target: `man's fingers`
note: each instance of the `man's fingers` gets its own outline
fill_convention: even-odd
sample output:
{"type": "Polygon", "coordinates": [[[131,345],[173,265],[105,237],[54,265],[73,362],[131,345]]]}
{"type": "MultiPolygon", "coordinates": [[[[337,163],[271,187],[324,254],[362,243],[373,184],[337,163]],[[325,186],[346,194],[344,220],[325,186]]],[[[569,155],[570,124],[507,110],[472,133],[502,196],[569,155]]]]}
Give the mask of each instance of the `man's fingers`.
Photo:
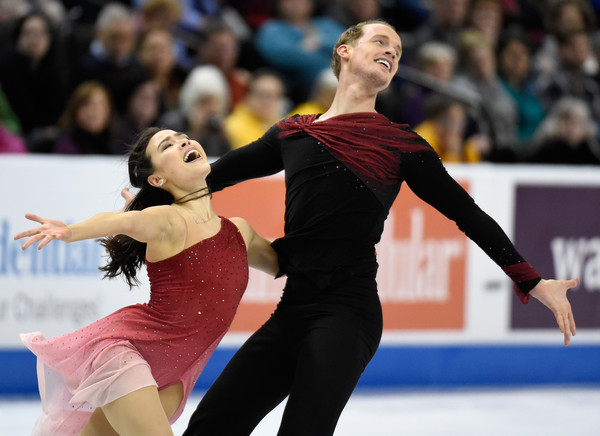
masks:
{"type": "Polygon", "coordinates": [[[127,188],[123,188],[121,191],[121,195],[124,200],[128,203],[136,196],[127,188]]]}
{"type": "Polygon", "coordinates": [[[25,214],[25,217],[30,220],[35,221],[41,224],[45,221],[45,218],[39,216],[35,214],[30,213],[26,213],[28,214],[25,214]]]}
{"type": "Polygon", "coordinates": [[[562,315],[559,313],[558,312],[555,316],[558,326],[561,332],[562,333],[566,333],[565,328],[565,324],[562,315]]]}
{"type": "Polygon", "coordinates": [[[22,232],[14,236],[14,240],[17,240],[26,237],[33,236],[40,233],[39,232],[37,229],[36,229],[32,229],[34,230],[30,230],[22,232]]]}
{"type": "Polygon", "coordinates": [[[51,241],[56,238],[50,236],[46,236],[43,240],[38,246],[38,250],[40,250],[51,241]]]}
{"type": "Polygon", "coordinates": [[[576,334],[576,326],[574,318],[572,311],[569,311],[568,318],[570,324],[572,335],[575,336],[576,334]]]}
{"type": "Polygon", "coordinates": [[[37,234],[26,241],[22,248],[24,250],[26,249],[33,244],[41,240],[46,236],[42,234],[37,234]]]}
{"type": "Polygon", "coordinates": [[[572,323],[572,316],[570,320],[569,314],[568,312],[564,314],[558,314],[556,317],[560,330],[564,335],[564,342],[565,346],[569,345],[571,335],[574,334],[574,323],[572,323]]]}
{"type": "Polygon", "coordinates": [[[573,278],[575,279],[565,280],[565,281],[567,289],[568,290],[575,288],[579,285],[579,281],[577,278],[573,278]]]}

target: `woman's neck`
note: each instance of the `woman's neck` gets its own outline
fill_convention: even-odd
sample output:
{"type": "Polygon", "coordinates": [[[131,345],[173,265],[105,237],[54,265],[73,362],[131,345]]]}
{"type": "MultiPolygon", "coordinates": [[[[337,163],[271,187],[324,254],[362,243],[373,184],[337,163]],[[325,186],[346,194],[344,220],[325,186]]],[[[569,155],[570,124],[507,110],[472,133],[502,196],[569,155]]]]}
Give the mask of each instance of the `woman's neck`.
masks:
{"type": "Polygon", "coordinates": [[[211,196],[207,187],[201,189],[179,197],[174,202],[174,206],[186,211],[193,219],[197,225],[208,222],[218,217],[212,208],[211,201],[211,196]]]}
{"type": "Polygon", "coordinates": [[[184,191],[179,189],[171,193],[174,197],[174,204],[182,205],[194,201],[198,201],[206,198],[210,201],[211,195],[210,191],[207,185],[205,185],[190,191],[184,191]]]}

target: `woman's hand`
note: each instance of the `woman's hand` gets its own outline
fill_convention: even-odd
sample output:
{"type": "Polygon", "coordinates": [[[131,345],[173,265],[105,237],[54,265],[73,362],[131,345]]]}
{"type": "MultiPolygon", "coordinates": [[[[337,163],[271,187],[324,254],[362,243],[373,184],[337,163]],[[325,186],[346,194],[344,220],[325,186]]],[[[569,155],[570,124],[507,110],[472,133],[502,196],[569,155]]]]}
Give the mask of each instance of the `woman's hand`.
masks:
{"type": "Polygon", "coordinates": [[[55,239],[70,243],[72,236],[72,231],[67,225],[60,221],[40,217],[34,214],[26,214],[25,217],[30,220],[40,223],[41,225],[33,229],[17,234],[14,238],[14,240],[29,237],[29,238],[22,247],[23,251],[31,245],[39,241],[38,250],[40,250],[51,241],[55,239]]]}

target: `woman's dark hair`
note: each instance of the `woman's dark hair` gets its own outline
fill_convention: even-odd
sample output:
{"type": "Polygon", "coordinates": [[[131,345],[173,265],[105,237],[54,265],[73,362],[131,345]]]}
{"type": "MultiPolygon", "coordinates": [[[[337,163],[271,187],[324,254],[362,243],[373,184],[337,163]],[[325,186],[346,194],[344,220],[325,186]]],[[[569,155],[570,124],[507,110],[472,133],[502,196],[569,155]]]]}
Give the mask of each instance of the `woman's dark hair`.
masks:
{"type": "MultiPolygon", "coordinates": [[[[128,164],[129,178],[132,186],[141,189],[127,207],[126,211],[143,209],[154,206],[172,204],[174,200],[173,196],[168,192],[150,185],[147,178],[155,172],[150,159],[146,154],[146,149],[151,138],[162,129],[155,127],[151,127],[142,131],[137,138],[129,153],[128,164]]],[[[139,242],[126,235],[115,235],[101,240],[101,245],[105,247],[109,255],[109,260],[107,264],[99,269],[105,273],[104,277],[113,278],[122,274],[131,288],[140,282],[136,276],[137,271],[145,261],[146,243],[139,242]]]]}
{"type": "Polygon", "coordinates": [[[49,40],[49,45],[47,51],[40,60],[40,66],[55,68],[64,68],[65,56],[64,47],[57,28],[49,17],[44,13],[38,10],[32,10],[15,22],[12,28],[10,35],[12,45],[11,49],[20,56],[25,56],[17,47],[19,39],[27,22],[33,18],[40,18],[45,24],[49,40]]]}
{"type": "Polygon", "coordinates": [[[25,24],[28,20],[34,17],[38,17],[44,21],[46,25],[46,29],[49,35],[50,41],[50,48],[54,44],[57,37],[56,27],[54,25],[51,19],[47,15],[42,12],[38,10],[32,10],[26,14],[15,21],[13,26],[11,32],[10,36],[14,45],[16,45],[25,24]]]}

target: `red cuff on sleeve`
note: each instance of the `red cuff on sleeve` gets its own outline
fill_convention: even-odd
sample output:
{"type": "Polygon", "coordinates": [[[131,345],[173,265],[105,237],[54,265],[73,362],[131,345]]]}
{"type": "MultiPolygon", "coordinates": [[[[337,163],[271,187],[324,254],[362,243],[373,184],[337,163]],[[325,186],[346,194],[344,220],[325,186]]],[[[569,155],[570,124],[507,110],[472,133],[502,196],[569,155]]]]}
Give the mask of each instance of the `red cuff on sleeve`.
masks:
{"type": "Polygon", "coordinates": [[[519,287],[519,283],[536,279],[540,277],[539,273],[530,265],[526,262],[519,263],[503,267],[503,271],[509,276],[514,283],[514,290],[522,303],[527,304],[530,298],[529,294],[524,293],[519,287]]]}
{"type": "Polygon", "coordinates": [[[514,283],[513,288],[516,293],[522,304],[526,304],[529,302],[530,296],[531,295],[523,293],[521,289],[520,289],[516,283],[515,285],[514,283]]]}

